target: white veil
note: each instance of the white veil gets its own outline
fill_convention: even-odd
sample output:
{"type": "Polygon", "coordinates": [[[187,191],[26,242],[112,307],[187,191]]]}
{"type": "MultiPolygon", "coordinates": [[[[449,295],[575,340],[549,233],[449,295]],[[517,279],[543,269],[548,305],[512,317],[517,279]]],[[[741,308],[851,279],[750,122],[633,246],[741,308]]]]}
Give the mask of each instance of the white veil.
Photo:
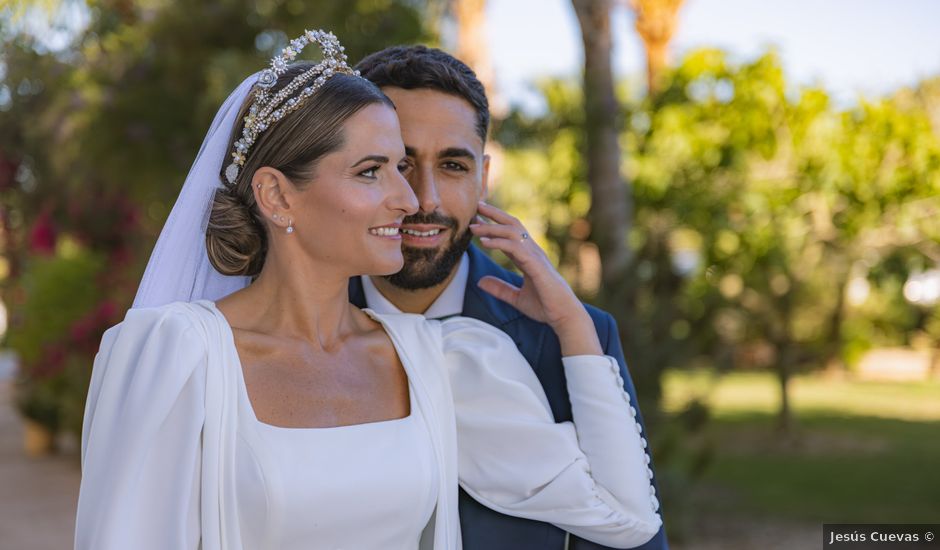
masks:
{"type": "Polygon", "coordinates": [[[217,272],[209,262],[205,244],[205,236],[213,195],[222,183],[220,175],[223,162],[228,160],[229,144],[239,111],[253,85],[258,81],[259,72],[245,79],[229,96],[218,110],[151,255],[133,304],[134,308],[159,306],[178,301],[190,302],[202,299],[216,300],[248,285],[251,279],[246,276],[226,276],[217,272]]]}

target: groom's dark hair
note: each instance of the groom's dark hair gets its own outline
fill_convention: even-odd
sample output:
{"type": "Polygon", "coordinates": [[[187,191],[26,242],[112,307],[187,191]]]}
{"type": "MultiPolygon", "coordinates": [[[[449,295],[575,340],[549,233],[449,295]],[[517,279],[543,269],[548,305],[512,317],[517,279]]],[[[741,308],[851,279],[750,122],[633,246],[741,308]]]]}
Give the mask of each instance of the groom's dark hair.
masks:
{"type": "Polygon", "coordinates": [[[393,46],[367,56],[356,65],[362,76],[371,81],[380,88],[389,87],[397,87],[405,89],[430,89],[459,97],[467,101],[477,113],[476,131],[485,144],[488,130],[490,115],[484,87],[470,68],[464,63],[441,50],[420,45],[412,46],[393,46]]]}

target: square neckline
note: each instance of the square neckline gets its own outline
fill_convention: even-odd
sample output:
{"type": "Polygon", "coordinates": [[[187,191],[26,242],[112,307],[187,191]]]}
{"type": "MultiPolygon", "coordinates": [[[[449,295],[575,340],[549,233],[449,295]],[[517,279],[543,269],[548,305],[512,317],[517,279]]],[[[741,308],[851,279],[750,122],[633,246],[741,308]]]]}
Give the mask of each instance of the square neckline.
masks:
{"type": "Polygon", "coordinates": [[[274,431],[305,432],[321,433],[345,429],[366,429],[372,427],[384,427],[413,420],[416,406],[411,377],[408,370],[405,366],[404,355],[400,349],[396,340],[383,321],[376,312],[368,308],[360,309],[379,324],[392,343],[396,355],[406,375],[409,404],[409,414],[402,417],[343,425],[319,427],[292,427],[280,426],[262,421],[258,418],[250,398],[244,378],[243,367],[235,342],[234,331],[228,320],[218,307],[214,301],[206,300],[219,318],[227,337],[226,345],[230,347],[236,363],[236,373],[238,389],[238,399],[245,399],[245,405],[250,415],[250,420],[255,424],[274,431]]]}

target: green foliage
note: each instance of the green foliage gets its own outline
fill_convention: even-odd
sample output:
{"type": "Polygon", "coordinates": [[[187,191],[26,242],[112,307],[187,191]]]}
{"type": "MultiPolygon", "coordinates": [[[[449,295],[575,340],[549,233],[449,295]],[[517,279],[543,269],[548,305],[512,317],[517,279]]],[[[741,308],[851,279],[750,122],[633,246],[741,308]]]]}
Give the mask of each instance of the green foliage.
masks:
{"type": "Polygon", "coordinates": [[[803,521],[817,525],[822,522],[880,522],[931,521],[937,514],[936,488],[940,482],[940,474],[932,466],[940,457],[940,441],[933,435],[940,426],[939,380],[907,383],[842,380],[813,375],[800,375],[794,390],[794,412],[800,420],[801,438],[783,438],[766,428],[774,413],[775,381],[768,373],[730,373],[719,376],[704,372],[672,371],[665,378],[666,409],[678,412],[690,398],[705,401],[711,408],[713,417],[709,427],[715,443],[714,459],[701,484],[683,494],[683,498],[701,511],[700,522],[718,520],[731,524],[742,524],[754,519],[771,518],[776,522],[803,521]]]}
{"type": "Polygon", "coordinates": [[[20,374],[17,383],[17,404],[23,414],[55,431],[64,425],[74,430],[80,430],[82,404],[87,386],[91,355],[88,350],[75,349],[82,343],[74,338],[74,327],[101,300],[100,291],[89,283],[104,269],[105,263],[99,255],[81,249],[65,240],[55,256],[32,258],[23,274],[24,285],[19,289],[19,300],[13,304],[10,330],[6,344],[17,353],[21,364],[20,374]],[[76,360],[86,363],[81,365],[74,364],[76,360]]]}
{"type": "Polygon", "coordinates": [[[23,300],[16,304],[12,321],[17,328],[10,336],[7,343],[25,363],[32,364],[39,360],[45,350],[79,318],[100,300],[95,288],[88,286],[88,281],[94,278],[104,266],[100,257],[92,253],[76,249],[72,243],[63,246],[58,254],[52,257],[33,257],[23,276],[23,300]]]}
{"type": "MultiPolygon", "coordinates": [[[[247,76],[267,66],[272,56],[305,29],[326,28],[338,34],[352,63],[387,45],[431,41],[422,24],[423,0],[366,0],[306,2],[295,0],[237,0],[170,2],[163,0],[0,3],[0,243],[10,276],[0,280],[12,314],[8,344],[17,350],[22,363],[17,398],[23,412],[55,428],[79,429],[91,363],[102,333],[129,306],[152,244],[182,184],[216,110],[231,90],[247,76]],[[26,23],[42,16],[63,26],[54,32],[69,39],[53,48],[48,36],[26,23]],[[87,26],[63,20],[66,8],[87,15],[87,26]]],[[[315,47],[303,53],[315,58],[315,47]]]]}
{"type": "MultiPolygon", "coordinates": [[[[694,54],[678,71],[672,86],[674,100],[656,106],[650,133],[639,138],[635,183],[638,195],[647,187],[650,198],[662,197],[662,206],[681,211],[686,226],[702,235],[702,268],[728,315],[710,318],[723,346],[769,345],[770,364],[780,369],[821,366],[842,352],[844,320],[857,314],[845,300],[847,285],[853,277],[867,277],[899,250],[907,249],[909,258],[896,273],[903,280],[938,252],[938,231],[928,218],[940,195],[940,144],[924,110],[887,98],[842,113],[832,107],[822,89],[804,89],[795,94],[785,87],[775,55],[771,54],[731,72],[724,63],[705,64],[694,54]],[[691,156],[659,161],[670,142],[690,143],[691,156]]],[[[870,315],[890,315],[891,309],[913,311],[893,288],[875,287],[875,294],[885,291],[893,294],[889,305],[870,315]]],[[[901,343],[911,323],[889,323],[895,331],[886,339],[901,343]]]]}
{"type": "Polygon", "coordinates": [[[577,108],[581,100],[580,91],[575,87],[561,82],[547,82],[542,89],[549,107],[557,116],[540,119],[527,119],[517,112],[501,124],[495,138],[509,146],[504,156],[501,177],[492,193],[501,204],[512,206],[513,211],[535,235],[545,236],[540,242],[555,262],[565,266],[578,260],[567,256],[572,225],[586,217],[590,203],[590,191],[585,180],[585,169],[580,152],[583,146],[583,136],[580,125],[581,112],[577,108]]]}
{"type": "Polygon", "coordinates": [[[697,484],[713,464],[716,452],[709,404],[696,399],[691,399],[666,422],[660,422],[656,430],[653,447],[659,487],[660,499],[665,503],[669,533],[672,540],[682,540],[688,538],[694,530],[692,526],[697,511],[685,503],[689,489],[697,484]]]}
{"type": "Polygon", "coordinates": [[[244,0],[185,2],[89,2],[90,24],[63,52],[45,53],[38,38],[22,33],[7,37],[0,60],[5,67],[0,83],[9,93],[9,102],[0,108],[0,148],[3,155],[27,159],[37,177],[33,195],[51,195],[69,189],[89,193],[121,190],[144,206],[153,234],[159,228],[198,150],[213,115],[226,96],[244,78],[267,65],[272,55],[306,28],[332,29],[341,39],[352,62],[387,45],[427,40],[420,18],[421,1],[366,0],[307,3],[291,0],[244,1],[244,0]]]}
{"type": "MultiPolygon", "coordinates": [[[[618,314],[627,357],[641,390],[654,400],[662,370],[703,362],[726,368],[774,368],[784,386],[794,372],[854,360],[870,345],[905,344],[914,333],[926,333],[927,315],[904,300],[901,289],[910,274],[930,267],[940,256],[940,227],[931,221],[940,207],[940,147],[936,84],[840,111],[821,88],[794,89],[787,84],[778,56],[772,51],[750,62],[732,63],[720,50],[706,49],[690,53],[672,73],[668,86],[653,99],[625,97],[624,163],[635,205],[635,222],[629,237],[636,258],[620,289],[578,289],[618,314]],[[849,300],[849,283],[868,283],[869,294],[849,300]]],[[[582,243],[575,237],[587,207],[579,193],[585,193],[580,140],[579,95],[558,82],[543,86],[548,112],[539,119],[511,116],[497,136],[507,143],[504,183],[496,188],[502,204],[535,219],[550,220],[544,236],[568,275],[579,270],[563,264],[583,261],[582,243]],[[568,219],[551,217],[577,196],[568,219]]]]}

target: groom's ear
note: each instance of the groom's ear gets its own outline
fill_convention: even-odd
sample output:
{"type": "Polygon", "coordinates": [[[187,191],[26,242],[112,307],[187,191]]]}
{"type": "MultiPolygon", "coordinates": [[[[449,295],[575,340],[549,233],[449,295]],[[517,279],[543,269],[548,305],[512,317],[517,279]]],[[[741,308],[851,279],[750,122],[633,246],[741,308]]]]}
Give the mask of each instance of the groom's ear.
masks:
{"type": "Polygon", "coordinates": [[[482,167],[481,186],[481,192],[480,197],[484,200],[488,198],[488,179],[490,167],[490,162],[491,158],[489,154],[484,154],[483,157],[482,167]]]}
{"type": "Polygon", "coordinates": [[[252,188],[259,211],[263,217],[270,219],[274,213],[284,213],[290,206],[289,196],[295,189],[289,180],[281,171],[274,168],[265,166],[258,169],[252,179],[252,188]]]}

